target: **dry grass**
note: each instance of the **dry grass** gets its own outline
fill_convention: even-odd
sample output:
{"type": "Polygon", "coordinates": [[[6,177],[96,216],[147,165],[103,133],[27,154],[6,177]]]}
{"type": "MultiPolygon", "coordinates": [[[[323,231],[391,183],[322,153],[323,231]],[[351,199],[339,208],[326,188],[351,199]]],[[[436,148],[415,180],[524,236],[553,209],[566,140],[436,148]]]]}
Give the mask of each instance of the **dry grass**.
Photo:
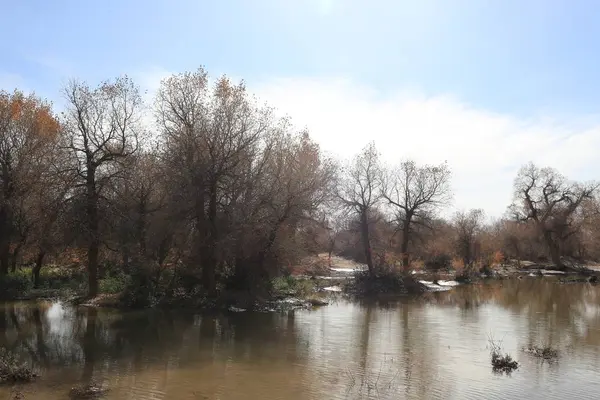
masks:
{"type": "Polygon", "coordinates": [[[416,270],[423,270],[425,267],[425,263],[423,260],[417,259],[410,262],[411,269],[416,270]]]}
{"type": "Polygon", "coordinates": [[[465,269],[465,265],[463,260],[459,258],[456,257],[452,259],[451,264],[452,268],[456,271],[457,274],[461,274],[465,269]]]}
{"type": "Polygon", "coordinates": [[[501,341],[495,341],[491,336],[488,340],[489,344],[491,359],[491,363],[494,371],[499,372],[510,373],[518,368],[518,362],[512,358],[509,354],[503,354],[501,343],[501,341]]]}

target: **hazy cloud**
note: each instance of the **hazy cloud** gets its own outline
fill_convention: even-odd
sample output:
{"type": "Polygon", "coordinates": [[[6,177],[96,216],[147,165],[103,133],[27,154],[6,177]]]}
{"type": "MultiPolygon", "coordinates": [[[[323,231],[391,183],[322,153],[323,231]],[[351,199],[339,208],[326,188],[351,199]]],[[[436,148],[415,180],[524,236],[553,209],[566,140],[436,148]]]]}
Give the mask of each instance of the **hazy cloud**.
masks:
{"type": "Polygon", "coordinates": [[[375,91],[346,80],[280,79],[251,87],[259,96],[289,115],[297,125],[306,126],[324,149],[340,157],[350,157],[373,139],[386,161],[395,162],[408,157],[422,163],[439,163],[447,160],[452,169],[456,208],[482,207],[489,216],[500,216],[511,201],[513,180],[520,166],[529,161],[555,167],[573,179],[588,179],[596,173],[596,150],[600,144],[600,123],[583,125],[578,121],[559,122],[546,117],[526,120],[481,109],[448,95],[426,97],[416,92],[399,92],[392,96],[382,97],[375,91]]]}

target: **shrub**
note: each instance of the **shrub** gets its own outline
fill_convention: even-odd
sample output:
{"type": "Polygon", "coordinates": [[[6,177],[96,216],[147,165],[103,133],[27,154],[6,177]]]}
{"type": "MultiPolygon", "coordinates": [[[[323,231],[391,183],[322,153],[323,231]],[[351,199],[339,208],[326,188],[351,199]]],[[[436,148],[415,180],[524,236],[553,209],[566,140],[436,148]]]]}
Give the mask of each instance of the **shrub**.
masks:
{"type": "Polygon", "coordinates": [[[422,260],[419,259],[411,261],[410,265],[412,269],[417,270],[421,270],[425,268],[425,262],[422,260]]]}
{"type": "Polygon", "coordinates": [[[495,341],[490,338],[489,340],[491,360],[492,367],[495,372],[502,372],[509,373],[518,368],[518,362],[512,358],[509,354],[502,355],[502,348],[500,343],[495,341]]]}
{"type": "Polygon", "coordinates": [[[504,254],[500,251],[495,251],[492,257],[492,263],[496,265],[500,265],[504,263],[505,259],[505,258],[504,254]]]}
{"type": "Polygon", "coordinates": [[[33,286],[30,276],[26,275],[20,271],[14,274],[10,274],[0,278],[0,298],[6,300],[13,299],[26,294],[33,286]]]}
{"type": "Polygon", "coordinates": [[[273,293],[287,293],[291,291],[291,288],[294,284],[295,280],[290,274],[286,276],[282,276],[274,278],[271,283],[271,288],[273,293]]]}
{"type": "Polygon", "coordinates": [[[425,268],[433,270],[450,269],[452,262],[452,258],[447,254],[443,253],[439,253],[434,255],[425,261],[425,268]]]}
{"type": "MultiPolygon", "coordinates": [[[[61,267],[49,265],[41,269],[40,274],[40,283],[39,287],[42,289],[68,289],[76,291],[83,290],[87,287],[87,273],[84,268],[78,267],[61,267]]],[[[32,276],[30,267],[22,270],[30,277],[32,276]]]]}
{"type": "Polygon", "coordinates": [[[37,375],[31,368],[24,364],[19,362],[15,356],[3,348],[0,348],[0,383],[20,383],[29,382],[35,379],[37,375]]]}
{"type": "Polygon", "coordinates": [[[455,257],[451,261],[451,265],[454,270],[458,273],[462,273],[465,268],[465,265],[463,259],[455,257]]]}
{"type": "Polygon", "coordinates": [[[99,289],[100,293],[110,294],[114,294],[123,292],[127,286],[129,279],[126,275],[121,274],[114,276],[107,276],[106,278],[99,280],[99,289]]]}
{"type": "Polygon", "coordinates": [[[396,270],[389,268],[387,269],[377,269],[373,274],[368,271],[363,271],[356,274],[354,281],[348,289],[362,295],[397,294],[424,293],[427,289],[412,277],[404,275],[396,270]]]}
{"type": "Polygon", "coordinates": [[[305,297],[313,293],[315,289],[314,284],[311,280],[305,279],[297,279],[292,276],[283,276],[275,278],[271,281],[271,294],[275,296],[290,295],[305,297]]]}
{"type": "Polygon", "coordinates": [[[148,271],[139,268],[135,268],[121,293],[121,302],[126,306],[132,308],[145,308],[154,306],[157,304],[158,300],[155,294],[154,285],[148,271]]]}

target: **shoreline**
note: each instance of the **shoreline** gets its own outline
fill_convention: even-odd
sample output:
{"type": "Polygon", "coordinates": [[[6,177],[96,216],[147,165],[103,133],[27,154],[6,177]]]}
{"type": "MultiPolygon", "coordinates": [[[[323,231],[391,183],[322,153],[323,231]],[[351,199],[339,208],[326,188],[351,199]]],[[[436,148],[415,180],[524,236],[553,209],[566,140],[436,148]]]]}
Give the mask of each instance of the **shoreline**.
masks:
{"type": "Polygon", "coordinates": [[[586,267],[568,268],[560,270],[550,265],[531,263],[526,263],[520,268],[513,265],[497,266],[486,273],[474,271],[468,274],[460,274],[455,271],[440,271],[414,270],[407,274],[395,273],[378,277],[373,281],[366,280],[366,289],[360,287],[359,276],[367,276],[364,271],[354,270],[340,275],[333,267],[329,272],[337,275],[291,275],[287,278],[296,282],[309,281],[313,288],[305,293],[299,293],[292,290],[256,295],[243,291],[224,291],[215,296],[188,296],[184,298],[162,298],[148,307],[132,307],[125,304],[120,293],[112,294],[101,294],[92,299],[71,290],[51,289],[47,290],[39,289],[25,295],[2,301],[60,301],[77,306],[113,309],[124,311],[151,309],[182,309],[208,311],[233,312],[255,311],[262,312],[275,312],[314,308],[328,305],[333,298],[341,296],[359,300],[366,299],[376,299],[380,296],[410,297],[433,292],[452,290],[458,286],[474,284],[488,280],[519,279],[526,277],[540,278],[547,277],[558,277],[560,283],[600,283],[600,271],[586,267]],[[399,280],[401,286],[394,286],[392,290],[382,290],[368,286],[388,283],[392,279],[399,280]]]}

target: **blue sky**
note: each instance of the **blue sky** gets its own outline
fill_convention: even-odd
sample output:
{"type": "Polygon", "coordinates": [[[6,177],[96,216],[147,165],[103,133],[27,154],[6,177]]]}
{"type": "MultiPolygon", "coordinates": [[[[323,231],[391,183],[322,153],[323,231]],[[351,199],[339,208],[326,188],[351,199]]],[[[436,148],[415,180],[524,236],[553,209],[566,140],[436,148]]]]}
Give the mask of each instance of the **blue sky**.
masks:
{"type": "Polygon", "coordinates": [[[175,71],[188,70],[204,63],[210,71],[225,72],[251,80],[274,76],[346,76],[385,91],[405,87],[416,87],[429,93],[450,92],[469,102],[498,110],[522,114],[550,110],[565,112],[594,112],[600,96],[598,86],[600,19],[600,4],[592,1],[521,0],[383,1],[343,0],[241,0],[207,1],[111,0],[94,2],[33,0],[17,2],[3,0],[0,20],[2,72],[19,75],[35,88],[54,89],[57,78],[73,75],[94,80],[155,66],[175,71]]]}
{"type": "MultiPolygon", "coordinates": [[[[419,1],[307,0],[138,1],[10,1],[0,0],[3,10],[0,14],[0,55],[0,88],[11,90],[15,85],[56,100],[61,86],[69,78],[76,77],[95,82],[124,73],[147,80],[166,72],[183,72],[204,64],[212,74],[224,73],[247,80],[250,87],[311,128],[311,122],[324,140],[338,136],[318,130],[331,126],[310,101],[300,101],[301,96],[314,99],[325,91],[337,100],[336,107],[361,107],[367,120],[385,109],[391,125],[379,127],[389,136],[398,136],[404,125],[391,119],[395,108],[407,107],[409,99],[426,111],[423,118],[429,120],[452,111],[468,119],[470,111],[495,123],[499,138],[506,136],[506,123],[529,139],[548,138],[553,144],[549,152],[565,149],[557,137],[588,136],[572,145],[574,153],[599,138],[595,130],[600,97],[599,78],[600,3],[591,1],[521,0],[423,0],[419,1]],[[443,111],[430,109],[432,104],[443,104],[443,111]],[[356,100],[348,105],[348,96],[356,100]]],[[[527,156],[506,155],[510,162],[496,166],[498,174],[512,175],[527,156]]],[[[587,179],[591,177],[587,163],[573,168],[567,163],[568,172],[587,179]]],[[[475,158],[486,149],[474,148],[460,156],[475,158]]],[[[510,198],[510,179],[504,182],[503,202],[510,198]]],[[[497,214],[501,205],[489,206],[497,214]]],[[[441,148],[435,155],[446,158],[441,148]]],[[[487,129],[469,125],[470,129],[487,129]]]]}

